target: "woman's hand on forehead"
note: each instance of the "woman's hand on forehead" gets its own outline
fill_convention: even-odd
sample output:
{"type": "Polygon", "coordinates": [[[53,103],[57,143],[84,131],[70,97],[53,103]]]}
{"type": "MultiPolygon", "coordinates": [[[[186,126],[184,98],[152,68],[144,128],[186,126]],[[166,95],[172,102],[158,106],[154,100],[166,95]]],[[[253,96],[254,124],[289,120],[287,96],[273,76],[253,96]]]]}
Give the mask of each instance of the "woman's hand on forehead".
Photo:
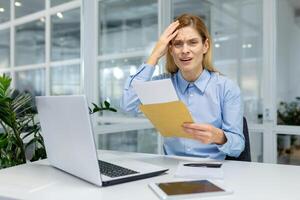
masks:
{"type": "Polygon", "coordinates": [[[147,62],[148,64],[152,65],[156,65],[159,59],[166,54],[168,47],[169,44],[172,39],[175,38],[178,33],[178,30],[175,29],[179,26],[179,21],[174,21],[176,22],[171,23],[165,30],[160,37],[153,50],[147,62]]]}

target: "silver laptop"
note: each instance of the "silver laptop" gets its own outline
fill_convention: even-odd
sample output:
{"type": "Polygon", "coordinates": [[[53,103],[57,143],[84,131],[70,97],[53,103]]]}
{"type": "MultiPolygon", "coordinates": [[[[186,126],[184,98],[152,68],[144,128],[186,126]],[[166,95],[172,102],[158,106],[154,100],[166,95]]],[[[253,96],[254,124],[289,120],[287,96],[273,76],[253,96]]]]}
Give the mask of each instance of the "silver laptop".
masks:
{"type": "Polygon", "coordinates": [[[99,186],[106,186],[155,176],[165,172],[169,169],[138,161],[130,160],[115,155],[107,156],[106,154],[102,156],[97,154],[92,127],[88,110],[88,105],[85,96],[42,96],[36,98],[37,107],[46,149],[49,163],[55,167],[99,186]]]}

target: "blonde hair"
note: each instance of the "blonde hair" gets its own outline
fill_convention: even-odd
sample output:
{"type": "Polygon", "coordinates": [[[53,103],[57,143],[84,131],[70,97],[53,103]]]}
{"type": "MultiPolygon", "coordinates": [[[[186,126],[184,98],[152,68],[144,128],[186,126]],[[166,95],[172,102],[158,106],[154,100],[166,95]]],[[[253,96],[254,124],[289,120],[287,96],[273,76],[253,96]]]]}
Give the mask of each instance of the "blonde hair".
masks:
{"type": "MultiPolygon", "coordinates": [[[[183,14],[181,15],[174,20],[178,20],[179,21],[179,25],[176,30],[183,28],[184,27],[190,26],[194,28],[200,35],[202,39],[202,40],[203,45],[207,39],[208,42],[208,49],[206,53],[203,56],[202,66],[206,69],[211,72],[217,72],[217,70],[213,67],[212,62],[212,47],[211,49],[212,43],[211,38],[208,29],[202,19],[197,16],[189,14],[183,14]]],[[[172,74],[176,73],[178,70],[178,68],[174,62],[174,60],[172,56],[169,51],[167,51],[166,56],[166,63],[165,67],[167,71],[168,72],[172,74]]]]}

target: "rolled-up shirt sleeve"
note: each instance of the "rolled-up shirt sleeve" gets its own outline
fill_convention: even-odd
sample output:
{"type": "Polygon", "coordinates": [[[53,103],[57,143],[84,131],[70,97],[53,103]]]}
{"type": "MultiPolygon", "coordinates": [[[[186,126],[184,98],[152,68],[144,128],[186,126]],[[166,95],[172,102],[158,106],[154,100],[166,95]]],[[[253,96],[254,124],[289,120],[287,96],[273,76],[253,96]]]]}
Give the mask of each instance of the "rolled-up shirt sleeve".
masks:
{"type": "Polygon", "coordinates": [[[221,129],[223,130],[225,135],[227,139],[226,143],[222,145],[217,145],[219,150],[228,156],[237,157],[241,154],[245,147],[245,138],[243,132],[243,115],[242,102],[241,93],[239,87],[231,81],[228,81],[225,85],[224,94],[224,98],[222,116],[223,120],[221,129]]]}
{"type": "Polygon", "coordinates": [[[122,108],[125,112],[129,112],[134,114],[138,114],[139,112],[139,106],[141,103],[134,90],[133,89],[132,85],[136,82],[142,81],[142,82],[151,80],[152,77],[154,72],[155,68],[154,66],[143,63],[138,69],[136,73],[133,75],[129,76],[129,77],[126,81],[121,100],[120,104],[121,110],[122,108]]]}

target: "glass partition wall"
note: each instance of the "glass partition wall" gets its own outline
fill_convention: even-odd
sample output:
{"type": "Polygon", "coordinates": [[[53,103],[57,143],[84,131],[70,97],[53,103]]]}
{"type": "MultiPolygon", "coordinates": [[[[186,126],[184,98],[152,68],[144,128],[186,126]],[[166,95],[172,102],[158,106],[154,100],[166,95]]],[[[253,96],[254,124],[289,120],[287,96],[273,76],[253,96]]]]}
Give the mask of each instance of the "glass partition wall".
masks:
{"type": "Polygon", "coordinates": [[[10,65],[10,31],[7,27],[6,29],[0,30],[0,37],[2,40],[0,42],[0,69],[8,68],[10,65]]]}
{"type": "Polygon", "coordinates": [[[134,118],[134,124],[145,123],[145,120],[141,116],[135,117],[130,114],[122,112],[119,106],[120,99],[122,95],[124,85],[127,78],[136,72],[138,67],[143,63],[150,52],[158,37],[158,0],[130,0],[126,1],[120,0],[103,0],[98,2],[98,54],[97,58],[98,64],[97,77],[98,81],[98,101],[108,100],[117,108],[118,112],[114,113],[105,112],[101,113],[99,125],[105,123],[100,120],[108,117],[118,118],[116,123],[120,128],[118,133],[106,136],[100,135],[102,139],[105,139],[105,144],[99,140],[99,147],[117,150],[137,151],[142,152],[154,153],[159,151],[159,142],[158,133],[152,127],[150,123],[147,126],[151,129],[144,130],[129,130],[124,132],[124,125],[128,124],[123,122],[130,118],[134,118]]]}
{"type": "Polygon", "coordinates": [[[299,56],[300,46],[300,2],[291,0],[277,0],[277,48],[276,56],[277,66],[276,68],[277,72],[277,86],[276,90],[277,94],[276,104],[277,108],[277,123],[278,127],[276,131],[277,157],[277,163],[286,164],[291,164],[300,165],[300,90],[298,86],[300,78],[299,79],[300,69],[300,60],[299,56]]]}
{"type": "Polygon", "coordinates": [[[81,0],[70,1],[30,0],[0,0],[0,30],[1,42],[0,49],[0,67],[1,73],[8,73],[13,79],[12,86],[20,90],[31,92],[34,96],[45,95],[78,94],[83,93],[83,80],[81,76],[80,56],[81,36],[81,0]],[[51,9],[50,5],[57,6],[51,9]]]}
{"type": "MultiPolygon", "coordinates": [[[[299,21],[300,6],[297,0],[156,0],[94,0],[88,1],[72,0],[0,0],[0,74],[7,74],[13,78],[13,87],[31,92],[35,95],[87,94],[93,102],[101,102],[107,100],[118,109],[117,113],[105,112],[93,117],[98,147],[102,149],[156,153],[161,153],[162,139],[148,120],[141,115],[135,116],[120,111],[119,102],[126,78],[135,73],[140,64],[146,60],[161,32],[174,18],[185,12],[196,14],[204,20],[209,29],[213,39],[214,65],[224,75],[237,82],[243,92],[244,114],[248,122],[252,157],[253,161],[290,164],[299,164],[299,140],[300,132],[298,116],[300,94],[297,88],[299,56],[297,56],[300,31],[299,21]],[[93,33],[83,29],[92,24],[95,29],[93,33]],[[92,48],[83,48],[86,41],[92,41],[92,48]],[[85,65],[92,58],[92,64],[85,65]],[[87,92],[91,86],[91,92],[87,92]]],[[[158,64],[155,75],[164,71],[164,61],[158,64]]]]}

